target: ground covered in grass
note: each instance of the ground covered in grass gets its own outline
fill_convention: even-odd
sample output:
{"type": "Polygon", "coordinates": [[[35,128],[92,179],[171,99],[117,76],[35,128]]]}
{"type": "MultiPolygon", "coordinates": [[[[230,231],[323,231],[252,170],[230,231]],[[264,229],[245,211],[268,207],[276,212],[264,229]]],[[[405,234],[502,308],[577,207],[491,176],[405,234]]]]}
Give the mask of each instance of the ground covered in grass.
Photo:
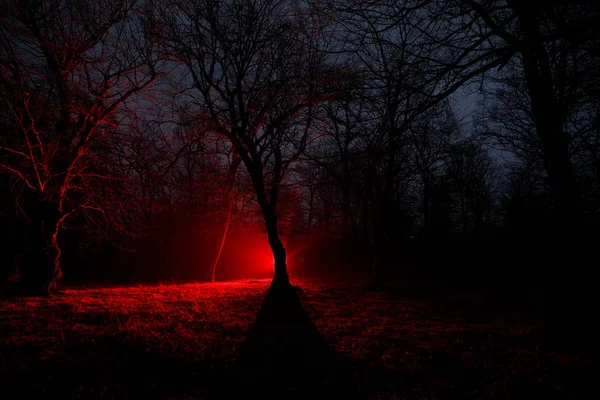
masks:
{"type": "Polygon", "coordinates": [[[269,280],[195,284],[66,289],[64,294],[48,298],[0,299],[0,393],[12,395],[3,398],[120,398],[228,398],[250,393],[279,398],[304,398],[307,394],[361,398],[462,399],[575,398],[582,396],[591,370],[591,359],[581,353],[545,352],[541,347],[543,340],[543,322],[529,300],[520,299],[511,306],[510,296],[445,290],[422,283],[407,282],[385,291],[366,291],[360,281],[303,279],[293,281],[305,290],[296,300],[264,299],[269,280]]]}

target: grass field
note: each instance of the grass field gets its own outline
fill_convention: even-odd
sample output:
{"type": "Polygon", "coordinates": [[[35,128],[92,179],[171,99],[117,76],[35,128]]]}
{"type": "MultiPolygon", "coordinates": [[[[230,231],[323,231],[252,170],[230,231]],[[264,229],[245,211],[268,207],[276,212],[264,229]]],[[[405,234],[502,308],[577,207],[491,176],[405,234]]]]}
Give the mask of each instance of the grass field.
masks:
{"type": "Polygon", "coordinates": [[[249,394],[281,398],[332,397],[377,398],[435,399],[458,398],[466,399],[575,398],[583,394],[582,382],[590,373],[591,360],[574,353],[546,353],[540,350],[544,327],[538,315],[522,304],[512,305],[501,297],[436,289],[418,290],[419,284],[405,284],[385,292],[367,292],[360,282],[341,280],[303,280],[293,281],[304,289],[299,301],[265,300],[266,280],[217,283],[68,289],[61,295],[48,298],[19,298],[0,301],[0,391],[5,399],[20,398],[249,398],[249,394]]]}

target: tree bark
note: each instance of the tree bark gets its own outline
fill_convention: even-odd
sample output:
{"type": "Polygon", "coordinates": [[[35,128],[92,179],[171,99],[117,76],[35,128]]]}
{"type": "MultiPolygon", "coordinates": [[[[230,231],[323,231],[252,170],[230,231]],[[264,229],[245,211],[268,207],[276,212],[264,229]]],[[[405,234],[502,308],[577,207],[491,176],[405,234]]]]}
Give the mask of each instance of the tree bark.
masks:
{"type": "Polygon", "coordinates": [[[257,198],[263,217],[268,237],[268,241],[272,251],[274,259],[274,276],[271,285],[271,289],[285,289],[292,288],[289,279],[287,268],[287,258],[285,248],[280,238],[277,224],[276,207],[279,191],[279,186],[281,179],[281,160],[280,156],[275,156],[276,163],[271,184],[270,196],[268,198],[265,188],[263,167],[261,161],[256,159],[253,162],[246,158],[242,158],[250,174],[257,198]]]}
{"type": "Polygon", "coordinates": [[[271,206],[264,214],[265,223],[268,237],[268,241],[274,256],[274,276],[271,285],[272,288],[282,288],[291,287],[291,286],[287,269],[287,257],[285,248],[279,236],[277,225],[277,219],[274,211],[271,206]]]}
{"type": "Polygon", "coordinates": [[[545,166],[555,208],[555,219],[554,229],[544,241],[549,247],[545,255],[548,263],[555,263],[569,266],[569,272],[563,273],[556,269],[549,269],[545,277],[545,345],[548,350],[559,347],[576,348],[586,341],[583,334],[589,331],[587,314],[580,312],[588,304],[590,291],[583,288],[589,282],[587,264],[580,256],[587,251],[580,248],[580,242],[585,238],[581,190],[575,177],[574,170],[569,151],[570,138],[565,131],[566,109],[556,91],[549,55],[541,37],[539,20],[530,8],[515,1],[510,1],[518,15],[525,42],[521,52],[523,59],[523,66],[535,122],[536,132],[543,145],[545,166]]]}
{"type": "Polygon", "coordinates": [[[56,291],[62,275],[62,270],[60,266],[60,249],[57,237],[61,216],[57,205],[51,202],[43,201],[37,201],[32,206],[28,214],[30,221],[28,232],[28,239],[29,249],[23,260],[20,271],[22,288],[26,294],[37,295],[43,295],[56,291]]]}

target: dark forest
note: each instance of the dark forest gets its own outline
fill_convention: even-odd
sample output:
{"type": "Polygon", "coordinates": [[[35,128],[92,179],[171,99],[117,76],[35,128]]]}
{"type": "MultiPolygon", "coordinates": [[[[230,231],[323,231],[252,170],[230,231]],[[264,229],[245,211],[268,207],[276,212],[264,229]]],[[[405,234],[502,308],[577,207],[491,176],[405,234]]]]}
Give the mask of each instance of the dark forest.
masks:
{"type": "Polygon", "coordinates": [[[25,396],[61,398],[237,398],[253,394],[268,398],[344,397],[393,399],[580,398],[591,379],[593,265],[597,265],[600,229],[600,9],[593,1],[439,0],[0,0],[0,392],[14,398],[25,396]]]}

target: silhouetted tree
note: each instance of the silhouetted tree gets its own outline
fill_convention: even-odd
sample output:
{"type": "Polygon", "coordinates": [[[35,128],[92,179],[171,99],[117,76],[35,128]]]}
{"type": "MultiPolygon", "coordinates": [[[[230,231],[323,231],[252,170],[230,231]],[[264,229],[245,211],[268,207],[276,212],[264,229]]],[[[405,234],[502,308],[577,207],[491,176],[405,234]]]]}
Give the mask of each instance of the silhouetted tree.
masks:
{"type": "Polygon", "coordinates": [[[457,120],[454,115],[448,102],[443,102],[434,107],[413,122],[407,134],[407,142],[408,162],[412,167],[415,184],[417,191],[416,195],[419,200],[422,217],[423,232],[427,235],[432,230],[432,203],[436,187],[441,184],[441,180],[446,178],[445,171],[452,154],[451,150],[457,143],[460,133],[457,120]]]}
{"type": "MultiPolygon", "coordinates": [[[[544,144],[537,133],[531,100],[527,87],[527,82],[523,73],[521,60],[515,57],[500,71],[488,74],[487,83],[480,91],[483,96],[479,103],[479,111],[476,120],[476,134],[494,148],[508,154],[507,161],[515,172],[512,176],[520,182],[521,192],[525,189],[524,185],[529,183],[530,187],[527,191],[536,191],[539,196],[551,191],[549,178],[545,162],[544,144]]],[[[563,99],[564,115],[563,130],[569,136],[568,155],[574,167],[574,174],[579,183],[584,201],[582,208],[587,220],[598,208],[593,199],[597,197],[598,177],[596,165],[597,143],[598,130],[595,123],[598,113],[594,98],[588,94],[593,84],[587,78],[590,73],[588,64],[592,62],[593,57],[581,49],[576,56],[577,60],[576,65],[571,65],[571,61],[565,58],[561,68],[568,74],[565,78],[571,94],[563,99]]],[[[551,212],[553,203],[537,205],[551,212]]]]}
{"type": "Polygon", "coordinates": [[[505,65],[515,59],[514,63],[519,70],[516,78],[524,80],[530,106],[522,112],[529,112],[543,151],[543,160],[552,192],[561,231],[572,231],[577,228],[583,219],[581,189],[577,182],[569,150],[572,137],[567,129],[570,110],[580,99],[582,92],[581,82],[586,81],[578,76],[587,68],[588,63],[585,48],[598,42],[598,32],[592,28],[595,13],[591,3],[576,1],[560,1],[538,2],[533,6],[510,0],[483,2],[472,0],[460,1],[460,7],[469,13],[465,27],[475,38],[489,38],[486,45],[496,48],[505,65]]]}
{"type": "Polygon", "coordinates": [[[375,284],[381,279],[380,268],[387,239],[394,226],[389,215],[393,210],[392,204],[398,204],[397,194],[405,190],[405,183],[412,172],[402,160],[406,151],[406,135],[412,122],[458,89],[465,83],[502,62],[484,54],[473,54],[479,47],[479,43],[473,43],[464,33],[464,29],[445,17],[445,4],[427,1],[390,1],[372,2],[358,1],[342,2],[333,0],[320,3],[319,7],[328,19],[339,22],[340,40],[349,57],[355,59],[362,77],[366,83],[364,101],[368,102],[373,118],[369,133],[363,136],[366,157],[369,161],[365,167],[365,187],[369,195],[369,214],[374,247],[373,270],[375,284]]]}
{"type": "Polygon", "coordinates": [[[311,137],[311,122],[314,105],[330,97],[330,84],[324,79],[331,70],[325,63],[317,26],[312,26],[309,11],[297,3],[267,0],[253,1],[226,1],[206,0],[166,2],[158,17],[165,23],[161,32],[165,51],[181,64],[187,76],[182,93],[195,99],[195,106],[189,110],[190,119],[200,119],[209,124],[211,130],[228,139],[249,173],[264,220],[275,263],[273,286],[288,287],[289,281],[286,265],[286,252],[278,231],[277,203],[286,172],[302,153],[311,137]]]}
{"type": "MultiPolygon", "coordinates": [[[[536,166],[535,151],[541,147],[541,157],[552,199],[552,224],[537,238],[546,248],[536,253],[538,262],[551,264],[564,263],[571,265],[569,273],[558,273],[558,269],[550,269],[544,272],[543,286],[546,296],[546,338],[552,343],[566,339],[573,344],[578,341],[572,333],[590,331],[585,325],[586,314],[581,307],[591,301],[587,297],[591,290],[582,288],[588,282],[585,257],[588,251],[584,243],[596,234],[586,227],[582,190],[575,164],[581,162],[581,155],[594,147],[588,139],[594,130],[582,128],[597,118],[597,109],[583,105],[594,103],[592,94],[598,92],[597,71],[597,51],[599,39],[597,6],[591,2],[562,0],[526,4],[511,0],[484,2],[473,0],[463,0],[459,5],[468,15],[465,27],[476,37],[490,37],[483,45],[498,49],[503,64],[512,67],[506,74],[514,80],[503,87],[520,95],[515,105],[516,125],[504,124],[496,133],[496,137],[511,141],[509,150],[515,151],[517,145],[523,147],[529,159],[525,167],[536,166]],[[530,127],[534,125],[537,140],[532,137],[530,127]],[[509,135],[506,128],[514,129],[509,135]]],[[[513,213],[523,198],[515,197],[512,205],[513,213]]],[[[523,174],[526,178],[537,169],[533,168],[523,174]]],[[[496,100],[502,106],[502,96],[496,96],[496,100]]],[[[506,108],[499,107],[500,112],[505,112],[506,108]]]]}
{"type": "Polygon", "coordinates": [[[458,220],[463,233],[471,232],[480,233],[490,228],[495,209],[499,184],[498,169],[483,148],[473,141],[472,143],[461,143],[454,145],[450,152],[449,162],[447,168],[447,179],[451,183],[455,206],[458,210],[458,220]]]}

